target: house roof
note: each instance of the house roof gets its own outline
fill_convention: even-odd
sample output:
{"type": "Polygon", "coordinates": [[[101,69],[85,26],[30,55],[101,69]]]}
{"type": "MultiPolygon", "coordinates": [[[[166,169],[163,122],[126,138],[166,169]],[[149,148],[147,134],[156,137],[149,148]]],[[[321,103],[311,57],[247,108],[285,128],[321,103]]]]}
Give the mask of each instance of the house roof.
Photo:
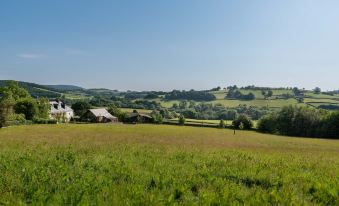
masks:
{"type": "Polygon", "coordinates": [[[97,108],[99,109],[91,109],[89,110],[94,116],[99,117],[104,117],[110,119],[116,119],[118,118],[114,116],[109,113],[106,109],[102,108],[97,108]]]}
{"type": "Polygon", "coordinates": [[[50,113],[53,114],[63,113],[68,112],[73,112],[73,109],[62,102],[60,101],[50,101],[49,103],[51,107],[50,109],[50,113]],[[63,104],[64,106],[64,108],[60,106],[63,104]],[[57,105],[57,108],[54,107],[54,105],[57,105]]]}

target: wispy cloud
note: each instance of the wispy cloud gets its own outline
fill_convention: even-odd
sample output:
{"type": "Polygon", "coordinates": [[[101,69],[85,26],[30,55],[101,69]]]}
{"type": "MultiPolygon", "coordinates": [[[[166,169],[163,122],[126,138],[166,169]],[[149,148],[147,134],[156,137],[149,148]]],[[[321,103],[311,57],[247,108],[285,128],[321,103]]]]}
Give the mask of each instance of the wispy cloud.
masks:
{"type": "Polygon", "coordinates": [[[24,59],[38,59],[43,57],[44,56],[40,54],[30,53],[22,53],[17,56],[24,59]]]}

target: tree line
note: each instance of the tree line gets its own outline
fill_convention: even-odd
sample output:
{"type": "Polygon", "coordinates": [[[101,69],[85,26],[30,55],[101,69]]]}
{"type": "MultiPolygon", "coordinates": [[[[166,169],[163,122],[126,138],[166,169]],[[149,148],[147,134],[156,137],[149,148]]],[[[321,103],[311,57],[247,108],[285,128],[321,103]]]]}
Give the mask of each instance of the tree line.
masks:
{"type": "Polygon", "coordinates": [[[237,89],[232,89],[234,88],[230,89],[229,90],[225,98],[226,99],[232,99],[249,100],[253,100],[255,99],[255,95],[251,92],[247,94],[244,94],[237,89]]]}
{"type": "Polygon", "coordinates": [[[291,136],[314,137],[335,138],[339,138],[339,111],[331,112],[324,110],[306,107],[290,106],[285,106],[280,111],[274,112],[260,119],[258,123],[258,130],[262,132],[291,136]]]}
{"type": "Polygon", "coordinates": [[[49,103],[47,98],[39,98],[35,99],[31,97],[27,90],[19,86],[17,82],[13,81],[7,81],[5,86],[0,88],[0,127],[2,127],[12,123],[18,123],[27,121],[32,121],[40,119],[44,119],[47,120],[49,115],[49,103]]]}
{"type": "Polygon", "coordinates": [[[167,100],[184,100],[203,101],[212,101],[216,99],[216,97],[212,94],[207,91],[194,91],[196,90],[185,91],[173,90],[173,91],[166,94],[164,99],[167,100]]]}
{"type": "Polygon", "coordinates": [[[185,100],[178,103],[174,103],[170,110],[183,115],[187,118],[194,119],[201,119],[205,120],[210,119],[214,120],[216,119],[231,120],[235,119],[238,115],[245,115],[255,120],[257,120],[270,112],[270,109],[266,107],[260,107],[262,108],[251,106],[247,106],[246,104],[242,104],[237,107],[233,108],[229,108],[219,103],[215,104],[209,103],[197,103],[194,101],[185,101],[185,100]]]}

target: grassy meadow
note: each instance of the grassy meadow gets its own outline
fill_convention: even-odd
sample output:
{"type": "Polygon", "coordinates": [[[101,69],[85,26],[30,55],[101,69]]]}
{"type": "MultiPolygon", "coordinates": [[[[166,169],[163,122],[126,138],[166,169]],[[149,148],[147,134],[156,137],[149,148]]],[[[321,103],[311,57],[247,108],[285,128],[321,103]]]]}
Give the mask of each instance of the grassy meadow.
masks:
{"type": "MultiPolygon", "coordinates": [[[[268,107],[274,109],[278,109],[290,105],[306,106],[306,103],[312,106],[317,107],[321,105],[339,105],[339,95],[332,95],[334,96],[323,94],[315,94],[311,92],[306,92],[305,94],[304,103],[299,103],[295,98],[283,99],[279,97],[279,95],[286,94],[292,94],[292,90],[286,90],[282,89],[278,90],[273,90],[273,95],[270,99],[265,99],[260,90],[251,90],[239,89],[243,94],[247,94],[250,92],[254,93],[256,99],[252,100],[224,99],[227,94],[227,90],[215,91],[211,92],[216,98],[216,100],[207,102],[207,103],[220,104],[224,105],[226,107],[233,108],[246,104],[247,106],[262,107],[268,107]]],[[[179,104],[180,100],[175,100],[167,101],[160,99],[153,99],[160,103],[163,107],[170,108],[175,103],[179,104]]]]}
{"type": "Polygon", "coordinates": [[[0,129],[0,205],[40,204],[129,205],[265,205],[339,205],[339,140],[295,138],[262,134],[250,131],[238,131],[233,135],[233,130],[162,125],[110,125],[104,124],[70,125],[37,125],[10,127],[0,129]]]}

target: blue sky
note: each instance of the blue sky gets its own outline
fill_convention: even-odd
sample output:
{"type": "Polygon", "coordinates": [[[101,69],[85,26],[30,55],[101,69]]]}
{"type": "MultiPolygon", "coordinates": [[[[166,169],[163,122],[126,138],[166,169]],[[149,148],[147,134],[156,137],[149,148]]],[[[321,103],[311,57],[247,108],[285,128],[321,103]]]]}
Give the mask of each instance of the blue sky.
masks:
{"type": "Polygon", "coordinates": [[[308,88],[319,86],[324,89],[339,89],[339,1],[335,0],[316,1],[310,0],[285,0],[281,1],[263,0],[236,0],[232,1],[220,0],[155,0],[151,1],[125,0],[121,1],[107,0],[94,1],[78,0],[60,0],[56,1],[34,0],[27,1],[11,0],[0,2],[0,79],[11,79],[48,84],[73,84],[88,88],[99,87],[124,90],[148,90],[203,89],[234,84],[241,85],[276,86],[296,86],[308,88]]]}

